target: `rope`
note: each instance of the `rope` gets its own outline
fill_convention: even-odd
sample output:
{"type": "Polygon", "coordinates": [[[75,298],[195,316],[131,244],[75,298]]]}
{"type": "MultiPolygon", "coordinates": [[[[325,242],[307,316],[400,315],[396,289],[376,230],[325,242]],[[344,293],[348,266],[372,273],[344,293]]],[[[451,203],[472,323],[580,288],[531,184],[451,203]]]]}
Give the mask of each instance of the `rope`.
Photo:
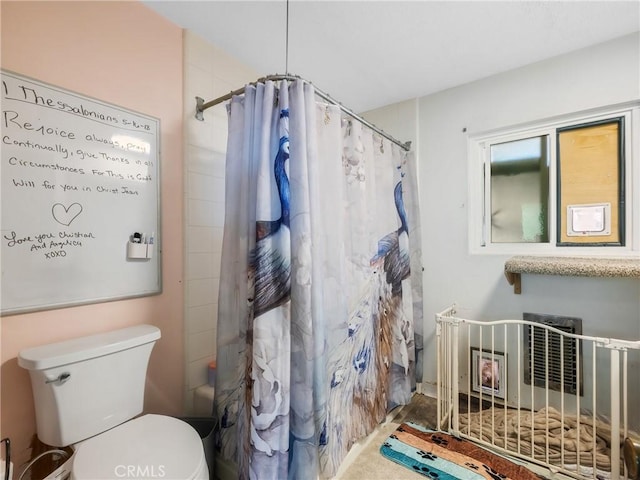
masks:
{"type": "Polygon", "coordinates": [[[285,48],[285,74],[289,74],[288,64],[289,62],[289,0],[286,0],[286,25],[285,48]]]}
{"type": "MultiPolygon", "coordinates": [[[[520,410],[489,409],[468,414],[460,414],[460,433],[479,439],[503,449],[555,465],[565,466],[578,464],[589,467],[605,471],[611,471],[610,449],[611,443],[611,426],[605,422],[596,419],[595,425],[592,417],[582,415],[578,416],[565,414],[563,424],[560,412],[551,407],[535,412],[520,410]]],[[[618,441],[622,445],[625,439],[621,436],[618,441]]]]}

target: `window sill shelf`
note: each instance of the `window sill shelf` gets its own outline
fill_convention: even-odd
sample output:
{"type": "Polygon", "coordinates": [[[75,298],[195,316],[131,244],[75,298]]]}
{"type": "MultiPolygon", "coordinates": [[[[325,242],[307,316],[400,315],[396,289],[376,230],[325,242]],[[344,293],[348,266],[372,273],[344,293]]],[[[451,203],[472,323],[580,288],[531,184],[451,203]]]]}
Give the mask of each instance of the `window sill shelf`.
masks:
{"type": "Polygon", "coordinates": [[[604,258],[582,257],[552,257],[530,256],[515,256],[505,262],[504,272],[508,282],[513,286],[515,294],[521,294],[521,274],[531,274],[596,277],[621,277],[640,278],[640,258],[604,258]]]}

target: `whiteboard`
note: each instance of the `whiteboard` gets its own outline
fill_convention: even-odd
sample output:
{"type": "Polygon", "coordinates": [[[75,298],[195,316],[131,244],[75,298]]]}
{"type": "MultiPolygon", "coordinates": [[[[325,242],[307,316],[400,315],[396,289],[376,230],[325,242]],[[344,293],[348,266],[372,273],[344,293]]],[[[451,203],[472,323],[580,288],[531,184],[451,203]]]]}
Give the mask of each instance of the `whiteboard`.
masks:
{"type": "Polygon", "coordinates": [[[2,69],[1,163],[0,176],[1,198],[0,237],[1,292],[0,303],[2,315],[161,293],[161,247],[159,215],[159,120],[121,107],[97,100],[2,69]],[[147,242],[153,234],[153,243],[148,255],[130,257],[128,245],[135,231],[144,235],[147,242]]]}

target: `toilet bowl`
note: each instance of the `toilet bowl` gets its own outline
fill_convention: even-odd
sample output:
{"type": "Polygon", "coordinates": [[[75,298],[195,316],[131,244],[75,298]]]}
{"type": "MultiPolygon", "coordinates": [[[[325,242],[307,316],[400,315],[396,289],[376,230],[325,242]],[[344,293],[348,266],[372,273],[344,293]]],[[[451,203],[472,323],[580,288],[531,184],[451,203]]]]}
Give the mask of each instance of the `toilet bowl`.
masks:
{"type": "Polygon", "coordinates": [[[94,480],[122,478],[208,480],[208,470],[201,440],[197,432],[186,422],[172,417],[148,414],[129,421],[106,432],[74,445],[71,467],[71,480],[94,480]]]}
{"type": "Polygon", "coordinates": [[[183,480],[208,480],[209,472],[202,442],[198,433],[191,425],[174,417],[152,414],[141,415],[147,366],[153,345],[160,337],[160,330],[149,324],[22,350],[18,357],[18,364],[29,371],[35,402],[37,433],[43,443],[56,447],[73,446],[72,458],[61,468],[74,480],[152,479],[183,480]]]}

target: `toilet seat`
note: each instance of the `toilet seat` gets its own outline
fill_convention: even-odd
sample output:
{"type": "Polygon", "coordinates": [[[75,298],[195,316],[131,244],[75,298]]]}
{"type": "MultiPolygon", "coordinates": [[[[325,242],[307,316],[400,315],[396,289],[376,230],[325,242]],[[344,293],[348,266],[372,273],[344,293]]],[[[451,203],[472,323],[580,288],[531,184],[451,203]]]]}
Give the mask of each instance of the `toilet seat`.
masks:
{"type": "Polygon", "coordinates": [[[101,434],[77,444],[75,450],[71,476],[71,480],[109,480],[121,478],[188,480],[207,480],[209,476],[202,441],[196,431],[185,422],[175,418],[161,415],[147,414],[122,424],[101,434]]]}

